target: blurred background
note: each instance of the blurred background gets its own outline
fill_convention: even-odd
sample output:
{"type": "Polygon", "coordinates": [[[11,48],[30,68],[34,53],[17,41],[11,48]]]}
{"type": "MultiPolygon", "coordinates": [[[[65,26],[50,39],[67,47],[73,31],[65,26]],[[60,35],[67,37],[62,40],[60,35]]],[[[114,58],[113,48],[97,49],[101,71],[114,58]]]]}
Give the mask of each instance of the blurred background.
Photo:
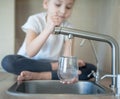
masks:
{"type": "MultiPolygon", "coordinates": [[[[76,0],[73,11],[73,13],[69,20],[74,26],[74,28],[87,31],[103,34],[109,35],[116,39],[120,47],[120,0],[76,0]]],[[[16,54],[22,43],[24,39],[25,33],[21,30],[21,26],[25,23],[27,19],[30,15],[38,13],[44,10],[42,6],[42,4],[43,0],[2,0],[0,4],[0,53],[0,62],[4,56],[10,54],[16,54]]],[[[99,68],[100,72],[111,72],[111,49],[109,45],[104,43],[93,41],[92,42],[93,44],[97,54],[96,53],[99,65],[99,68]]],[[[74,51],[74,55],[81,59],[85,60],[84,61],[92,63],[96,65],[96,58],[93,49],[89,40],[85,40],[86,41],[82,44],[83,43],[84,39],[79,38],[75,38],[74,51]]],[[[2,67],[0,70],[2,71],[2,67]]]]}

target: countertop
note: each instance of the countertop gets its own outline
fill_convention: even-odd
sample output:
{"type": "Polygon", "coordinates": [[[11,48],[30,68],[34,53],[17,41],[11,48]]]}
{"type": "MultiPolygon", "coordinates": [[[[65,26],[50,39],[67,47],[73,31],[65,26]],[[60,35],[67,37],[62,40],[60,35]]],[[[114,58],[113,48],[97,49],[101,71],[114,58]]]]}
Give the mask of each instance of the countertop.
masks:
{"type": "Polygon", "coordinates": [[[19,96],[17,95],[11,95],[7,93],[8,88],[12,86],[16,81],[16,76],[5,72],[0,72],[0,99],[22,99],[20,98],[25,99],[120,99],[120,95],[118,98],[118,96],[110,95],[61,95],[63,94],[57,95],[50,95],[40,94],[36,94],[32,95],[32,96],[28,94],[28,95],[19,96]]]}

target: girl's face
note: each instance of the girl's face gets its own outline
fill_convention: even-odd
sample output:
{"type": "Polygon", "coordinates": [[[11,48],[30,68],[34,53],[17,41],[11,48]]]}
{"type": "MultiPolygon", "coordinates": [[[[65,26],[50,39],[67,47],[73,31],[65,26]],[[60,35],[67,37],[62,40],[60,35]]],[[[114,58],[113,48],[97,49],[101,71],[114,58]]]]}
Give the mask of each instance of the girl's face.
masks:
{"type": "Polygon", "coordinates": [[[62,21],[63,21],[69,18],[71,14],[73,5],[74,4],[74,0],[44,0],[44,1],[43,5],[46,10],[47,8],[47,13],[49,17],[56,16],[60,17],[62,21]]]}

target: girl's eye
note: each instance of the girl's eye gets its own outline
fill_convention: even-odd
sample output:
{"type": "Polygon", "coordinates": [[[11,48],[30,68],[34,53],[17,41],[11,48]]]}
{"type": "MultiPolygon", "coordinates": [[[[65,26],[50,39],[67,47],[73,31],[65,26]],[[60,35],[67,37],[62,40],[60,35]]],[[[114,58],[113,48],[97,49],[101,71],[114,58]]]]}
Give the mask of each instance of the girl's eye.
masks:
{"type": "Polygon", "coordinates": [[[66,7],[66,9],[71,9],[73,7],[66,7]]]}
{"type": "Polygon", "coordinates": [[[58,7],[60,7],[62,5],[60,4],[54,4],[58,7]]]}
{"type": "Polygon", "coordinates": [[[67,4],[66,9],[72,9],[72,5],[68,5],[67,4]]]}

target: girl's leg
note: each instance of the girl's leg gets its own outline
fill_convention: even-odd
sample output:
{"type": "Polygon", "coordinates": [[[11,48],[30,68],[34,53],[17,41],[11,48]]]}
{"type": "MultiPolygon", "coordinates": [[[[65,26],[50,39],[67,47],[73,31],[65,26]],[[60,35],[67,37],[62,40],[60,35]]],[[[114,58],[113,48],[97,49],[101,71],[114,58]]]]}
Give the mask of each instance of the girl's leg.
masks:
{"type": "MultiPolygon", "coordinates": [[[[57,75],[57,71],[45,72],[40,72],[42,73],[37,72],[33,72],[23,71],[19,77],[18,76],[18,80],[25,80],[36,79],[40,79],[38,80],[42,79],[47,80],[53,79],[51,80],[59,80],[58,76],[57,75]]],[[[79,75],[79,80],[88,80],[94,77],[91,75],[89,78],[88,76],[91,72],[92,70],[96,72],[96,68],[97,69],[93,64],[86,63],[86,66],[82,67],[79,68],[80,71],[81,69],[82,74],[79,75]]]]}
{"type": "Polygon", "coordinates": [[[2,62],[1,62],[3,69],[10,73],[12,73],[18,75],[19,75],[18,78],[19,79],[27,79],[25,80],[30,79],[49,79],[58,80],[57,72],[53,70],[56,70],[58,63],[53,62],[51,67],[51,63],[48,61],[42,61],[44,60],[38,61],[30,59],[27,58],[20,55],[7,55],[7,56],[3,58],[2,62]]]}
{"type": "Polygon", "coordinates": [[[46,61],[41,61],[43,60],[39,61],[35,60],[24,57],[20,55],[9,55],[5,57],[4,57],[1,63],[4,70],[6,70],[8,72],[19,75],[22,71],[27,71],[36,72],[51,71],[52,70],[50,62],[46,61]]]}
{"type": "MultiPolygon", "coordinates": [[[[52,71],[52,67],[50,63],[51,62],[44,61],[40,60],[42,61],[38,61],[30,59],[29,59],[20,55],[9,55],[5,57],[2,61],[2,66],[6,71],[14,74],[21,75],[22,72],[24,72],[23,74],[27,76],[25,77],[29,76],[30,73],[33,75],[31,76],[38,77],[38,80],[40,76],[38,76],[42,74],[42,77],[46,76],[44,77],[46,77],[47,74],[49,78],[50,75],[50,78],[49,79],[57,80],[59,79],[57,75],[57,71],[52,71]],[[42,72],[44,73],[41,73],[42,72]]],[[[92,70],[96,71],[96,67],[94,65],[87,63],[86,62],[86,66],[78,68],[83,72],[81,73],[83,74],[79,75],[79,80],[90,80],[88,79],[93,78],[93,76],[88,77],[88,76],[91,72],[92,70]]],[[[45,79],[47,78],[43,78],[45,79]]]]}

